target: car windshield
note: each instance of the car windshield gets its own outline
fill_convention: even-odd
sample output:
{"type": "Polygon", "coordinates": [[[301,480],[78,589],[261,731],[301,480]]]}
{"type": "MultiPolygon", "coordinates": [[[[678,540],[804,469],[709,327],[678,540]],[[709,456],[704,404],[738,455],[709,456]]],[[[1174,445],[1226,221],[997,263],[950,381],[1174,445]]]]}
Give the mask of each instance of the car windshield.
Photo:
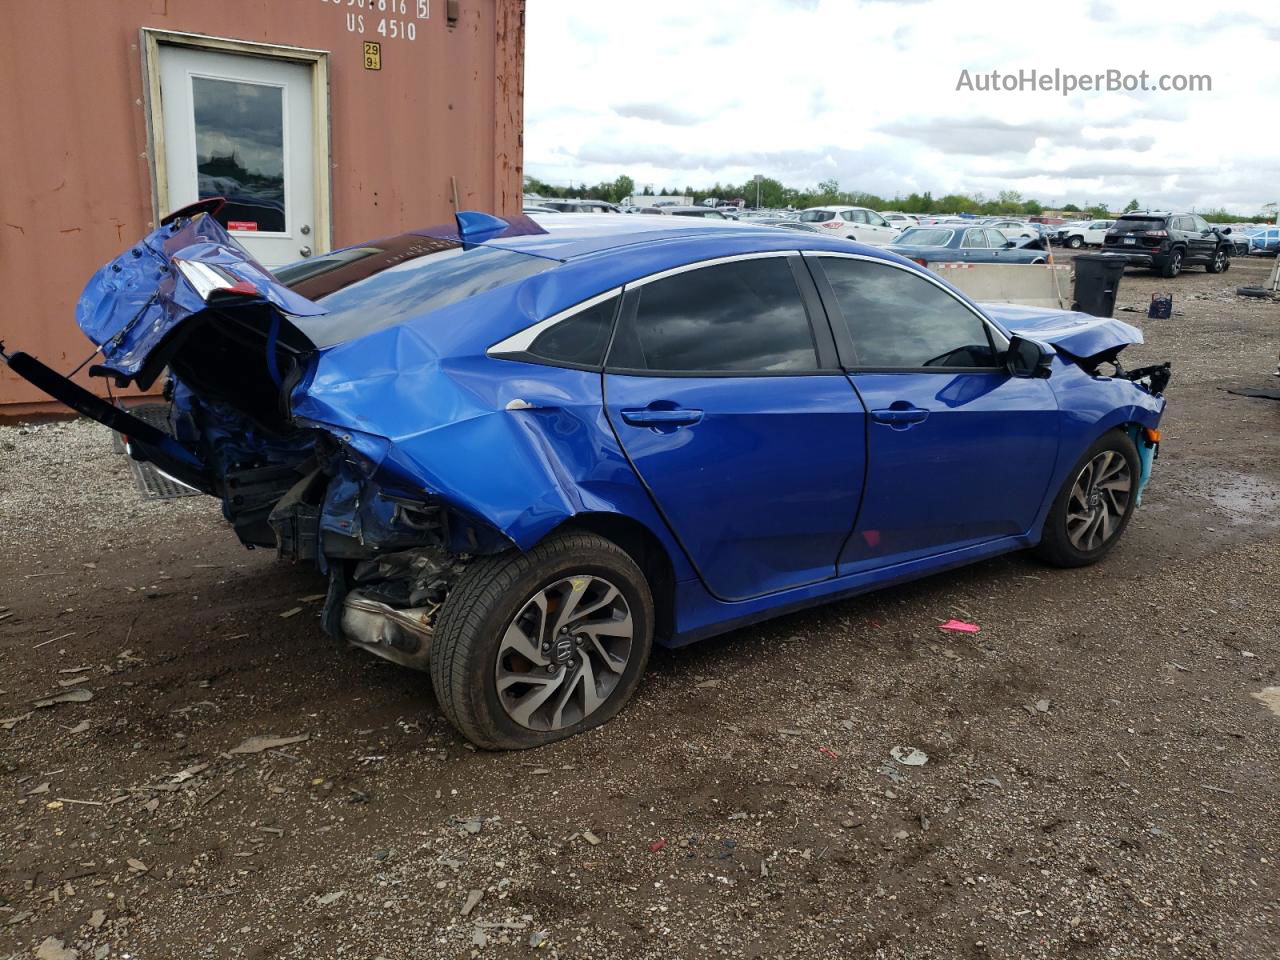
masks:
{"type": "Polygon", "coordinates": [[[1110,229],[1118,233],[1136,233],[1164,229],[1166,220],[1162,217],[1150,217],[1132,218],[1126,217],[1118,220],[1110,229]]]}
{"type": "Polygon", "coordinates": [[[909,228],[900,235],[895,242],[904,245],[945,247],[949,245],[954,235],[954,230],[923,228],[909,228]]]}
{"type": "Polygon", "coordinates": [[[799,220],[803,222],[822,222],[836,218],[835,212],[824,210],[806,210],[800,214],[799,220]]]}
{"type": "Polygon", "coordinates": [[[294,319],[297,326],[320,348],[366,335],[554,267],[553,260],[486,246],[464,247],[459,241],[409,233],[276,270],[275,277],[299,294],[327,309],[325,315],[294,319]]]}

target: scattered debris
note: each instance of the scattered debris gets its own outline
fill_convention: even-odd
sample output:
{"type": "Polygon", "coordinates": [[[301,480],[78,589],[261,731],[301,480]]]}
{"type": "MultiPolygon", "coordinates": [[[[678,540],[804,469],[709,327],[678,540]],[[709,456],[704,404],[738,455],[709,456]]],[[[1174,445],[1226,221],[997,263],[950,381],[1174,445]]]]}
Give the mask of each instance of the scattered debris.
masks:
{"type": "Polygon", "coordinates": [[[141,874],[148,872],[149,868],[146,864],[139,860],[132,858],[128,858],[126,862],[131,871],[141,874]]]}
{"type": "Polygon", "coordinates": [[[347,891],[340,890],[322,896],[317,899],[317,904],[322,907],[331,905],[344,896],[347,891]]]}
{"type": "Polygon", "coordinates": [[[34,954],[35,960],[78,960],[79,955],[76,950],[64,946],[63,941],[52,936],[45,939],[36,949],[34,954]]]}
{"type": "Polygon", "coordinates": [[[718,679],[709,679],[695,684],[696,688],[702,689],[719,688],[722,682],[718,679]]]}
{"type": "Polygon", "coordinates": [[[32,712],[28,712],[23,714],[8,718],[0,719],[0,728],[7,730],[11,730],[20,722],[32,716],[32,712]]]}
{"type": "Polygon", "coordinates": [[[917,748],[911,747],[894,746],[890,751],[891,758],[904,766],[922,766],[927,763],[929,758],[927,754],[917,748]]]}
{"type": "Polygon", "coordinates": [[[974,634],[979,633],[981,629],[977,624],[951,619],[944,623],[938,625],[938,629],[949,631],[974,634]]]}
{"type": "Polygon", "coordinates": [[[651,853],[656,853],[663,849],[666,845],[667,841],[663,838],[659,838],[648,845],[648,848],[651,853]]]}
{"type": "Polygon", "coordinates": [[[600,838],[595,835],[591,830],[583,830],[581,835],[584,840],[592,846],[598,846],[601,842],[600,838]]]}
{"type": "Polygon", "coordinates": [[[282,737],[276,737],[269,735],[262,735],[250,737],[237,746],[227,752],[231,754],[256,754],[269,750],[309,740],[309,734],[299,735],[300,736],[282,737]]]}
{"type": "Polygon", "coordinates": [[[75,689],[33,701],[36,708],[47,708],[59,703],[80,703],[90,701],[93,697],[92,691],[85,689],[75,689]]]}
{"type": "Polygon", "coordinates": [[[464,903],[461,909],[461,916],[469,916],[479,903],[483,897],[483,891],[479,889],[471,889],[468,894],[464,903]]]}
{"type": "Polygon", "coordinates": [[[74,726],[75,727],[65,728],[69,734],[77,734],[85,732],[90,729],[90,724],[88,720],[84,720],[74,726]]]}
{"type": "Polygon", "coordinates": [[[528,941],[528,945],[532,948],[539,949],[548,944],[550,940],[550,936],[549,932],[543,931],[536,931],[531,934],[528,941]]]}
{"type": "Polygon", "coordinates": [[[96,930],[102,927],[106,920],[106,914],[104,910],[97,909],[92,912],[88,921],[89,926],[96,930]]]}
{"type": "Polygon", "coordinates": [[[303,607],[294,607],[279,614],[280,619],[284,619],[290,618],[303,611],[303,607]]]}

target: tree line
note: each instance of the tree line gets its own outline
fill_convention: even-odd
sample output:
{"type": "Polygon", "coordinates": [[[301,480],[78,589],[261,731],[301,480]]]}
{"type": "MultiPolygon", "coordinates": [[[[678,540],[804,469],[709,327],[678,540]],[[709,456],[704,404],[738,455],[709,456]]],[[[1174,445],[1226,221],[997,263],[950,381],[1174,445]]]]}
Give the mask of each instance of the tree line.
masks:
{"type": "MultiPolygon", "coordinates": [[[[1042,214],[1047,206],[1032,198],[1024,198],[1017,190],[1000,191],[994,198],[980,194],[947,194],[936,198],[930,191],[888,198],[862,191],[844,191],[836,179],[823,180],[815,188],[797,189],[768,177],[739,184],[717,182],[708,188],[685,187],[683,191],[645,184],[639,185],[629,176],[621,175],[615,179],[590,186],[584,182],[578,185],[556,186],[532,176],[524,177],[524,191],[548,198],[598,199],[616,203],[639,196],[688,196],[697,204],[709,197],[731,202],[741,199],[750,207],[757,207],[757,187],[760,207],[774,209],[843,205],[916,214],[945,213],[1030,216],[1042,214]]],[[[1208,220],[1268,222],[1274,219],[1275,212],[1245,216],[1218,209],[1197,212],[1208,220]]],[[[1057,209],[1091,218],[1105,218],[1115,215],[1103,204],[1081,205],[1068,203],[1057,209]]],[[[1135,197],[1120,213],[1145,209],[1135,197]]]]}

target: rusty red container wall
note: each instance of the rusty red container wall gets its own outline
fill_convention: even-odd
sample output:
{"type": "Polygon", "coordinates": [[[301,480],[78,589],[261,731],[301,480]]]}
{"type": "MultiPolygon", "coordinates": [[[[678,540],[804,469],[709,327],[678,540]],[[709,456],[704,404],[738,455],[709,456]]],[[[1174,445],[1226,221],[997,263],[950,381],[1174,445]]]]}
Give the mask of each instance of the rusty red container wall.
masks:
{"type": "MultiPolygon", "coordinates": [[[[329,52],[332,246],[337,247],[405,229],[450,221],[455,181],[460,207],[504,214],[519,214],[522,190],[524,0],[459,0],[456,25],[447,24],[447,0],[431,0],[429,19],[417,22],[415,40],[394,40],[371,33],[379,0],[335,3],[331,0],[243,0],[207,4],[180,0],[55,0],[51,3],[15,4],[6,13],[5,55],[0,58],[0,130],[4,130],[0,158],[0,337],[10,349],[26,350],[65,372],[79,364],[93,348],[74,325],[75,301],[92,271],[150,230],[155,222],[141,43],[142,27],[329,52]],[[363,41],[382,41],[381,71],[365,70],[363,41]],[[346,13],[365,8],[366,34],[349,33],[346,13]]],[[[57,408],[0,364],[0,417],[57,408]]],[[[103,393],[104,381],[81,374],[76,381],[103,393]]]]}

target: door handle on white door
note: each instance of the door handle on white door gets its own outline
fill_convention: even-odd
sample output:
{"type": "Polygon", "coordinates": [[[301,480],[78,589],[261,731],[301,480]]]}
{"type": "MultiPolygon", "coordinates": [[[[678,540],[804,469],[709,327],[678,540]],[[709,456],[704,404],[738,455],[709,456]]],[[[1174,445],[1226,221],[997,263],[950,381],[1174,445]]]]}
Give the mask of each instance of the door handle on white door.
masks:
{"type": "Polygon", "coordinates": [[[299,249],[300,255],[305,258],[312,256],[312,249],[308,246],[304,246],[299,249]]]}

